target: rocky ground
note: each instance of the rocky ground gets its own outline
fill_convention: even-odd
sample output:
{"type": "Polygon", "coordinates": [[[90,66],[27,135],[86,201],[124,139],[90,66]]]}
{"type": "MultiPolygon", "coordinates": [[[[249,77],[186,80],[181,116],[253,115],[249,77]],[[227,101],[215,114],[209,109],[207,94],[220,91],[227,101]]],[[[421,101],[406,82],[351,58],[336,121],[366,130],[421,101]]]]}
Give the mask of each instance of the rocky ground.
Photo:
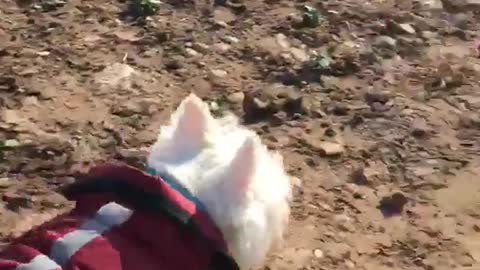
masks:
{"type": "Polygon", "coordinates": [[[69,207],[69,203],[53,191],[95,160],[116,158],[139,166],[144,162],[145,152],[155,139],[158,128],[178,102],[192,90],[209,102],[216,114],[232,109],[273,148],[282,152],[296,184],[292,220],[285,247],[272,254],[265,269],[480,269],[480,135],[480,61],[477,50],[479,1],[470,0],[416,0],[342,0],[306,1],[268,0],[165,1],[156,4],[156,15],[135,17],[129,1],[91,0],[0,0],[0,195],[0,238],[7,244],[9,234],[19,230],[19,222],[42,220],[69,207]]]}

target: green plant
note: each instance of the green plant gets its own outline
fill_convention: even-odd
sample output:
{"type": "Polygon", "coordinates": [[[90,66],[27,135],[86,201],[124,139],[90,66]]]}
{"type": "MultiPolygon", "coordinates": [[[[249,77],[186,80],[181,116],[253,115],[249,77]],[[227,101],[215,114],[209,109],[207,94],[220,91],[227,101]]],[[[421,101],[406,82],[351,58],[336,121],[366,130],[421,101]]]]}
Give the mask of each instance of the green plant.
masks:
{"type": "Polygon", "coordinates": [[[318,12],[316,8],[306,5],[305,4],[302,8],[304,12],[303,15],[303,25],[307,27],[313,27],[311,28],[318,26],[320,22],[320,20],[318,12]]]}
{"type": "Polygon", "coordinates": [[[156,0],[133,0],[131,7],[133,12],[136,16],[141,16],[143,17],[155,15],[158,11],[160,7],[160,2],[156,0]]]}

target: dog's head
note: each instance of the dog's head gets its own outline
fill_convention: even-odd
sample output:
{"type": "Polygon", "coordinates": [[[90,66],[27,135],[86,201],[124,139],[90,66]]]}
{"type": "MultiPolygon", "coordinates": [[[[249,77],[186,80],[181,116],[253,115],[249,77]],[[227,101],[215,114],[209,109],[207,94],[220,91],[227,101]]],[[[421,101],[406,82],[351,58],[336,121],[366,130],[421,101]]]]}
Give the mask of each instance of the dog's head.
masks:
{"type": "Polygon", "coordinates": [[[190,94],[181,103],[172,116],[169,124],[161,127],[160,133],[149,157],[148,164],[158,172],[172,175],[204,204],[209,214],[222,232],[233,256],[243,270],[262,264],[270,248],[280,242],[288,221],[291,190],[289,178],[284,169],[280,154],[269,152],[256,133],[240,125],[237,118],[231,114],[217,120],[212,116],[207,105],[194,94],[190,94]]]}

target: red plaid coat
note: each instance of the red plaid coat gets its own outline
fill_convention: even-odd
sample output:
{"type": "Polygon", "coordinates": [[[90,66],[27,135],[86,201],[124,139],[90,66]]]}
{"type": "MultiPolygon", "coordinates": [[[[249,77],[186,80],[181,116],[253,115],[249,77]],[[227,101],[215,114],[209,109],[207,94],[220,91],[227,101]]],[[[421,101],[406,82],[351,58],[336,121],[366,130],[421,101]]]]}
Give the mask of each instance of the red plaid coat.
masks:
{"type": "Polygon", "coordinates": [[[128,166],[104,165],[94,168],[85,178],[66,188],[64,194],[68,198],[77,202],[74,210],[34,229],[11,243],[0,255],[0,270],[53,270],[57,269],[74,270],[162,270],[221,270],[238,269],[237,265],[227,254],[227,248],[221,233],[211,220],[206,212],[199,209],[196,204],[171,187],[163,180],[128,166]]]}

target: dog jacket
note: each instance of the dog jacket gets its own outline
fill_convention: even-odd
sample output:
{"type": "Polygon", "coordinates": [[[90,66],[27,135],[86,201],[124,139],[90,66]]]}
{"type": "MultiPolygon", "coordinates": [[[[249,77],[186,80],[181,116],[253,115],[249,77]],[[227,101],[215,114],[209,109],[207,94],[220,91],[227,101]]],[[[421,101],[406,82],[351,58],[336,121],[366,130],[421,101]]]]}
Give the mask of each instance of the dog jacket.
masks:
{"type": "Polygon", "coordinates": [[[0,253],[0,270],[151,270],[238,270],[238,266],[228,254],[226,244],[220,231],[210,218],[208,214],[195,203],[157,176],[153,176],[131,167],[122,165],[100,165],[91,170],[85,177],[68,186],[62,191],[66,198],[75,201],[76,205],[73,210],[42,225],[13,240],[9,246],[0,253]]]}

